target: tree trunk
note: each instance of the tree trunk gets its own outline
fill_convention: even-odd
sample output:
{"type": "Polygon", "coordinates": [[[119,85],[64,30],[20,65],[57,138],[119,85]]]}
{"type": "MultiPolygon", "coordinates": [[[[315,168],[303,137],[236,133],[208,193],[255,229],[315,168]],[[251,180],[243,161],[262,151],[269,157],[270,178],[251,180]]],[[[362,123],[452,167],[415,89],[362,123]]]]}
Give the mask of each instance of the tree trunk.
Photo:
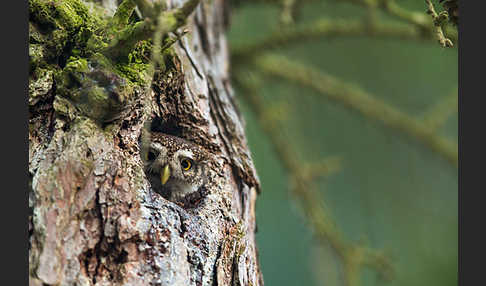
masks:
{"type": "MultiPolygon", "coordinates": [[[[228,50],[225,35],[228,11],[224,0],[203,1],[189,19],[187,27],[190,32],[173,46],[172,67],[162,72],[155,72],[149,94],[142,88],[134,88],[130,95],[134,100],[108,124],[101,124],[93,114],[98,106],[88,104],[85,109],[67,99],[58,75],[73,65],[65,64],[75,49],[66,44],[56,48],[57,27],[46,32],[40,28],[42,13],[34,13],[38,1],[31,0],[30,33],[30,46],[31,72],[29,86],[29,172],[31,183],[29,194],[29,205],[31,212],[29,223],[29,265],[30,285],[263,285],[257,257],[255,241],[255,204],[259,183],[246,142],[242,119],[237,110],[229,80],[228,50]],[[152,129],[180,137],[209,150],[215,157],[210,171],[216,175],[207,195],[196,207],[185,208],[167,200],[153,191],[145,176],[140,151],[140,137],[146,122],[152,122],[152,129]]],[[[118,76],[111,83],[116,91],[126,80],[118,76]]],[[[168,3],[169,10],[179,7],[186,1],[175,0],[168,3]]],[[[75,87],[69,86],[67,93],[76,94],[75,87]]],[[[78,26],[73,33],[82,31],[78,26]]],[[[56,1],[45,0],[50,5],[56,1]]]]}

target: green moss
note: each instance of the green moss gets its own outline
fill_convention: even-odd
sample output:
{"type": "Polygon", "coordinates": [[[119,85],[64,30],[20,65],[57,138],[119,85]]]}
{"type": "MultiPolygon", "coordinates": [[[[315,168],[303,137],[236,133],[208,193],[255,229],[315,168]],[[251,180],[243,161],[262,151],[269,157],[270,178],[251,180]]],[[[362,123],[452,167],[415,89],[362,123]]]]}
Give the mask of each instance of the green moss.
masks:
{"type": "Polygon", "coordinates": [[[126,27],[123,29],[118,31],[117,35],[112,38],[114,38],[109,45],[109,47],[105,50],[105,54],[109,57],[114,60],[122,60],[126,59],[126,57],[134,48],[140,41],[144,41],[151,38],[154,32],[154,23],[151,21],[142,21],[126,27]]]}
{"type": "Polygon", "coordinates": [[[86,42],[85,48],[86,50],[94,53],[105,49],[108,47],[108,43],[104,34],[91,34],[91,36],[86,42]]]}
{"type": "Polygon", "coordinates": [[[131,82],[135,84],[140,86],[144,86],[148,78],[148,76],[147,69],[149,65],[148,64],[138,63],[130,63],[126,64],[120,64],[116,66],[118,74],[120,74],[125,77],[131,82]]]}
{"type": "Polygon", "coordinates": [[[129,22],[129,20],[136,6],[135,2],[132,0],[124,0],[118,7],[116,12],[114,16],[113,17],[113,26],[119,29],[124,28],[129,22]]]}
{"type": "Polygon", "coordinates": [[[56,62],[59,56],[70,57],[70,50],[76,50],[80,54],[87,56],[93,52],[93,49],[99,49],[104,48],[103,41],[107,20],[103,20],[100,14],[94,9],[90,12],[86,6],[79,0],[65,0],[61,1],[47,0],[29,0],[29,19],[30,43],[44,43],[47,49],[46,60],[52,62],[56,62]],[[90,40],[91,45],[87,45],[90,40]]]}
{"type": "MultiPolygon", "coordinates": [[[[127,75],[111,64],[111,62],[102,55],[98,53],[88,59],[75,57],[70,57],[64,69],[60,73],[56,74],[57,94],[69,100],[80,115],[86,116],[99,123],[103,123],[109,121],[114,118],[128,106],[133,100],[134,85],[131,81],[127,80],[127,75]]],[[[56,111],[71,116],[72,112],[63,101],[57,103],[56,111]]]]}
{"type": "MultiPolygon", "coordinates": [[[[62,63],[66,60],[58,59],[60,57],[68,58],[71,56],[88,58],[103,51],[106,56],[117,63],[110,65],[115,68],[114,72],[135,84],[141,86],[145,85],[150,58],[151,44],[149,40],[153,32],[153,23],[139,22],[128,26],[128,20],[134,9],[133,1],[125,0],[113,19],[104,19],[97,13],[90,14],[87,7],[79,0],[56,1],[52,0],[31,0],[29,4],[31,36],[30,38],[31,44],[35,43],[44,44],[45,49],[42,54],[38,53],[41,49],[37,46],[32,51],[34,65],[43,65],[42,60],[51,63],[58,62],[62,63]],[[112,38],[117,38],[118,43],[123,43],[114,50],[107,50],[108,46],[113,46],[112,38]]],[[[167,19],[172,22],[175,19],[167,19]]]]}
{"type": "Polygon", "coordinates": [[[79,88],[82,84],[85,74],[88,70],[88,65],[86,59],[80,58],[70,57],[67,61],[66,66],[63,70],[59,70],[54,76],[57,87],[57,93],[66,97],[72,97],[76,95],[76,93],[70,91],[71,88],[79,88]]]}
{"type": "Polygon", "coordinates": [[[91,21],[91,17],[86,6],[79,0],[65,0],[61,1],[45,0],[29,0],[29,17],[31,21],[39,24],[42,28],[47,30],[56,29],[62,29],[66,31],[73,31],[83,25],[91,21]]]}
{"type": "Polygon", "coordinates": [[[148,69],[150,65],[150,55],[152,48],[152,44],[150,40],[144,40],[136,43],[134,49],[129,53],[127,57],[127,61],[120,61],[116,62],[115,67],[115,72],[121,76],[126,78],[131,83],[138,86],[145,86],[148,79],[149,81],[148,69]]]}
{"type": "Polygon", "coordinates": [[[66,65],[64,70],[72,72],[82,73],[88,71],[88,63],[86,59],[82,58],[70,57],[70,58],[66,65]]]}
{"type": "MultiPolygon", "coordinates": [[[[133,100],[135,90],[146,86],[151,79],[149,75],[152,47],[151,37],[153,32],[153,23],[139,22],[130,25],[129,20],[133,12],[134,5],[132,1],[126,0],[114,19],[107,19],[96,9],[89,10],[80,0],[29,0],[29,54],[32,79],[39,73],[48,74],[56,89],[56,97],[53,108],[59,113],[73,119],[77,116],[88,117],[97,122],[106,122],[118,116],[133,100]],[[115,38],[120,42],[126,40],[120,49],[112,52],[107,49],[112,45],[115,38]]],[[[163,64],[158,68],[163,70],[175,68],[174,61],[175,55],[173,49],[169,48],[163,52],[163,64]]],[[[46,94],[40,82],[34,82],[31,96],[39,98],[41,93],[46,94]]],[[[32,102],[35,103],[37,99],[33,98],[32,102]]]]}
{"type": "Polygon", "coordinates": [[[143,51],[142,50],[134,52],[132,56],[131,61],[127,62],[113,62],[100,53],[95,54],[92,59],[111,71],[117,75],[125,79],[127,86],[145,86],[149,79],[147,70],[149,66],[149,61],[146,59],[142,60],[142,55],[143,51]]]}
{"type": "Polygon", "coordinates": [[[142,40],[144,41],[139,41],[135,46],[133,50],[128,54],[128,62],[131,63],[148,63],[150,58],[150,54],[152,50],[153,46],[151,41],[149,40],[142,40]]]}

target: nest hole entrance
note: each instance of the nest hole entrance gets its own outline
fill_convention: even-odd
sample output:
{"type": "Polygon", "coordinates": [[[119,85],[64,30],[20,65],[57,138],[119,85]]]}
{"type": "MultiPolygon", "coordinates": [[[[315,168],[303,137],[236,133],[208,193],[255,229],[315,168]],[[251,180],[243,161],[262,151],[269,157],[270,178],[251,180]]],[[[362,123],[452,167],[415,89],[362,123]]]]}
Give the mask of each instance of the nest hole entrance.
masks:
{"type": "Polygon", "coordinates": [[[159,132],[179,137],[183,136],[182,135],[182,129],[179,125],[176,119],[177,118],[168,118],[164,119],[159,117],[155,117],[150,123],[150,132],[159,132]]]}
{"type": "Polygon", "coordinates": [[[141,132],[139,139],[140,154],[142,162],[144,163],[144,170],[147,180],[151,187],[152,191],[160,195],[165,199],[169,200],[170,195],[168,191],[160,186],[154,186],[148,178],[149,175],[145,169],[145,165],[147,164],[151,157],[150,150],[150,133],[154,132],[158,132],[174,136],[181,137],[182,133],[182,129],[175,118],[170,118],[166,119],[164,118],[156,117],[151,120],[146,122],[144,129],[145,129],[145,132],[141,132]]]}

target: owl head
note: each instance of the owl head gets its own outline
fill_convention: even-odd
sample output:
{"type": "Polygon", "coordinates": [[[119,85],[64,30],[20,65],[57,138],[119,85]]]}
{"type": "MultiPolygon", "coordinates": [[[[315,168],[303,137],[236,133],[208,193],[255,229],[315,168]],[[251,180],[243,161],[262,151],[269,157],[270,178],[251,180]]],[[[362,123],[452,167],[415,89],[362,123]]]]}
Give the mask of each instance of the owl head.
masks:
{"type": "Polygon", "coordinates": [[[206,170],[207,166],[208,154],[203,148],[197,145],[180,138],[162,133],[152,132],[150,135],[150,139],[142,154],[144,161],[144,167],[146,175],[154,191],[160,194],[167,199],[175,202],[183,200],[187,196],[201,191],[207,180],[206,170]]]}

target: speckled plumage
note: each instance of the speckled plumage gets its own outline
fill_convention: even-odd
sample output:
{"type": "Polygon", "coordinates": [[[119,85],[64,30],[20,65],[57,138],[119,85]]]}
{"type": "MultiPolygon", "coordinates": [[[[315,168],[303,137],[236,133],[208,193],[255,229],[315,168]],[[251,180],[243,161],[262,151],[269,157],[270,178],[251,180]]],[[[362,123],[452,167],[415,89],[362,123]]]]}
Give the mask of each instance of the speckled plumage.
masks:
{"type": "Polygon", "coordinates": [[[209,158],[208,152],[201,147],[178,137],[156,132],[150,133],[150,140],[143,155],[145,173],[154,191],[160,194],[167,199],[183,205],[187,205],[195,200],[200,200],[207,193],[205,185],[207,182],[207,165],[206,163],[209,158]],[[170,171],[170,177],[166,183],[162,185],[161,175],[165,166],[169,165],[170,171]],[[184,170],[182,163],[184,159],[188,159],[192,162],[190,170],[184,170]]]}

